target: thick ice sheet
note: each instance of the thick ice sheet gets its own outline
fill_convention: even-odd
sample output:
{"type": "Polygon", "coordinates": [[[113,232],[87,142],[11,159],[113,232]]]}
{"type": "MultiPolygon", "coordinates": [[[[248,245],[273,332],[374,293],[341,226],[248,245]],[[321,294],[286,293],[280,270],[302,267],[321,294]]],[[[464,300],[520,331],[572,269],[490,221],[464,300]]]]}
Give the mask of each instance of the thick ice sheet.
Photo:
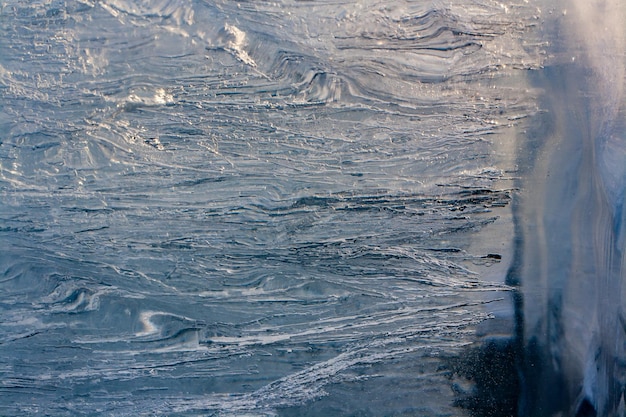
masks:
{"type": "Polygon", "coordinates": [[[476,340],[476,326],[512,338],[514,309],[504,277],[513,257],[514,231],[510,200],[519,179],[519,136],[529,117],[541,112],[541,91],[526,75],[543,67],[547,46],[536,29],[550,12],[528,3],[466,2],[240,2],[108,0],[78,1],[7,1],[0,6],[0,289],[0,385],[2,414],[101,415],[467,415],[468,410],[454,405],[467,394],[450,362],[476,340]]]}

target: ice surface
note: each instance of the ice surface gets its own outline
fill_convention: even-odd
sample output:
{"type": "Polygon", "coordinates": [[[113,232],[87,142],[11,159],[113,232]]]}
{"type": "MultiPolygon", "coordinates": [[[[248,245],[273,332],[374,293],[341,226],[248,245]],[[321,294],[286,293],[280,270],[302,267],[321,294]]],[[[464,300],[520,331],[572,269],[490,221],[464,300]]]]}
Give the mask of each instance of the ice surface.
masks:
{"type": "MultiPolygon", "coordinates": [[[[457,365],[470,346],[496,334],[509,341],[514,337],[513,287],[504,283],[516,247],[512,204],[524,167],[519,137],[545,111],[542,88],[528,79],[552,58],[539,28],[553,11],[525,2],[460,1],[436,2],[323,1],[240,2],[188,0],[8,1],[0,6],[0,344],[0,414],[99,415],[405,415],[460,416],[472,413],[466,401],[475,392],[457,365]]],[[[619,164],[619,153],[608,151],[603,167],[610,172],[619,164]]],[[[618,140],[607,140],[604,150],[623,150],[618,140]]]]}

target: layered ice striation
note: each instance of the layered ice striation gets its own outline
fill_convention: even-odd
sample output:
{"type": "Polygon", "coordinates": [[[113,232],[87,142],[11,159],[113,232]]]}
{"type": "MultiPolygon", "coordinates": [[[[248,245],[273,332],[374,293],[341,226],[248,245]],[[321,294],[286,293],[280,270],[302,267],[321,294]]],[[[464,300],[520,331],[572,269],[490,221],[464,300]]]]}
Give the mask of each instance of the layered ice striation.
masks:
{"type": "MultiPolygon", "coordinates": [[[[526,2],[458,1],[438,2],[320,1],[238,2],[190,0],[8,1],[0,6],[0,316],[0,414],[103,415],[468,415],[473,407],[457,407],[476,392],[452,364],[481,334],[513,341],[515,309],[505,277],[516,255],[513,199],[526,189],[527,169],[520,155],[534,155],[520,134],[546,113],[545,87],[531,79],[547,63],[549,47],[540,32],[550,9],[526,2]]],[[[603,145],[608,194],[619,200],[620,143],[616,132],[603,145]]]]}

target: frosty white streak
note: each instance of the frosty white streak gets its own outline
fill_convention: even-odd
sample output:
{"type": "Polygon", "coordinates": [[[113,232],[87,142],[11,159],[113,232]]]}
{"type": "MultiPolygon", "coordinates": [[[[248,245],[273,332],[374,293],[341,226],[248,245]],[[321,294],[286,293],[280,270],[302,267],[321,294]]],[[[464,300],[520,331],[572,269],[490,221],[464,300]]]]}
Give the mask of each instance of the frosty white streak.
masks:
{"type": "Polygon", "coordinates": [[[623,108],[625,33],[624,6],[622,0],[558,0],[545,26],[545,35],[552,58],[534,81],[545,91],[543,106],[548,111],[539,117],[535,127],[525,133],[524,142],[528,148],[522,150],[519,162],[524,168],[520,183],[521,192],[517,212],[518,249],[517,261],[512,267],[510,279],[521,286],[521,300],[518,306],[518,334],[522,350],[522,388],[520,416],[612,416],[623,411],[624,367],[624,285],[625,273],[623,205],[626,176],[626,139],[624,135],[623,108]]]}

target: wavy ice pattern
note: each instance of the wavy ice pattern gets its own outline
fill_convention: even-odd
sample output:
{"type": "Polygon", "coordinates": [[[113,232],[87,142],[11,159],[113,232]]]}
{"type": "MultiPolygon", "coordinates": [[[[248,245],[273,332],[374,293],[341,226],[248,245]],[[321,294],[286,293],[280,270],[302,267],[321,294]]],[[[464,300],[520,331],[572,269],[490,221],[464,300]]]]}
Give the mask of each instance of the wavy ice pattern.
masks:
{"type": "MultiPolygon", "coordinates": [[[[192,0],[119,0],[5,1],[0,7],[0,333],[0,415],[185,415],[254,416],[385,415],[454,416],[477,414],[485,402],[456,363],[476,341],[515,338],[513,287],[503,282],[520,249],[514,238],[519,205],[510,203],[527,177],[522,134],[546,113],[545,86],[533,79],[558,54],[542,33],[559,8],[525,2],[461,1],[434,2],[324,1],[241,2],[192,0]]],[[[614,134],[603,146],[602,176],[619,185],[622,144],[614,134]]],[[[617,202],[624,191],[615,186],[608,191],[617,202]]]]}

